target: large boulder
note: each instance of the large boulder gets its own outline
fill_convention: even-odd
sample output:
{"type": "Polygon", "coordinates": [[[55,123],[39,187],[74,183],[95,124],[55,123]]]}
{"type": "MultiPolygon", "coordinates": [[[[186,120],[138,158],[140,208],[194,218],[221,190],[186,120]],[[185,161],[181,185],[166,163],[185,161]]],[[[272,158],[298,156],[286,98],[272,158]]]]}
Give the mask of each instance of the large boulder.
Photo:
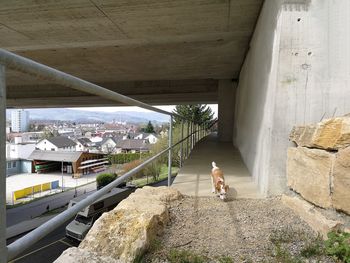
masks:
{"type": "Polygon", "coordinates": [[[299,146],[329,150],[336,150],[344,148],[350,145],[350,116],[346,116],[342,117],[338,117],[324,120],[316,125],[310,125],[300,126],[294,127],[290,135],[290,140],[295,142],[299,146]]]}
{"type": "Polygon", "coordinates": [[[82,259],[88,258],[91,254],[91,260],[87,259],[87,263],[94,262],[109,262],[108,259],[114,259],[111,262],[125,263],[132,262],[144,253],[154,238],[163,231],[164,227],[169,219],[169,213],[168,208],[169,202],[181,198],[181,194],[177,190],[166,187],[145,187],[138,190],[125,199],[113,210],[102,215],[96,222],[79,246],[78,251],[85,251],[80,258],[77,254],[75,250],[68,250],[55,262],[86,262],[82,259]],[[69,261],[68,259],[76,256],[76,261],[69,261]],[[62,258],[67,259],[66,261],[62,261],[62,258]],[[101,256],[101,261],[97,259],[101,256]]]}
{"type": "Polygon", "coordinates": [[[332,206],[330,182],[335,154],[325,151],[317,149],[311,149],[303,147],[298,147],[296,148],[289,148],[287,158],[287,182],[289,187],[303,196],[307,200],[318,206],[325,208],[328,208],[332,206]]]}
{"type": "Polygon", "coordinates": [[[332,201],[333,205],[336,209],[341,210],[346,213],[350,215],[350,147],[342,150],[338,151],[333,171],[333,185],[332,190],[333,188],[332,201]]]}

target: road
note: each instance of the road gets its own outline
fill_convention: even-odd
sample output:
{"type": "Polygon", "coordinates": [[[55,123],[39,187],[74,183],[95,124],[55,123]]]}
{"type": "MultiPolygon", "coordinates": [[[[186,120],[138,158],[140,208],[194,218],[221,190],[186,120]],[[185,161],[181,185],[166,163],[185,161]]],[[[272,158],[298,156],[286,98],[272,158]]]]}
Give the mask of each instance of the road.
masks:
{"type": "MultiPolygon", "coordinates": [[[[54,262],[61,254],[65,250],[70,247],[79,245],[78,243],[70,240],[65,237],[65,228],[68,223],[66,223],[54,231],[49,235],[37,243],[32,247],[19,255],[16,259],[10,262],[23,263],[47,263],[54,262]]],[[[21,237],[22,235],[14,238],[8,239],[7,242],[9,244],[13,242],[17,239],[21,237]]]]}
{"type": "MultiPolygon", "coordinates": [[[[65,237],[65,226],[73,219],[71,219],[53,232],[34,245],[29,249],[19,255],[16,259],[10,262],[23,263],[49,263],[53,262],[68,248],[74,246],[78,246],[79,242],[75,242],[65,237]]],[[[167,180],[164,180],[153,185],[154,187],[167,185],[167,180]]],[[[8,238],[7,243],[10,244],[25,234],[9,239],[8,238]]],[[[173,176],[172,181],[175,180],[173,176]]]]}
{"type": "MultiPolygon", "coordinates": [[[[75,188],[67,191],[42,198],[38,200],[15,208],[7,209],[6,219],[6,223],[7,227],[15,225],[23,221],[29,220],[33,218],[41,215],[47,211],[47,207],[51,210],[67,205],[72,198],[73,200],[75,193],[75,188]]],[[[96,191],[96,183],[92,183],[77,188],[77,195],[81,195],[89,192],[96,191]]]]}

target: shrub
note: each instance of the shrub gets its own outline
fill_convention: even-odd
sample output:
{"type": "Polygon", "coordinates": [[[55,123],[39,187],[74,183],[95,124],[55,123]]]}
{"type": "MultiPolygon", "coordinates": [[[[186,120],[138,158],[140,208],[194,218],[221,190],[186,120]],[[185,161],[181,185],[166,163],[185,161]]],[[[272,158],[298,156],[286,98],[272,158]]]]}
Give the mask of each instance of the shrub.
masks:
{"type": "Polygon", "coordinates": [[[161,171],[161,164],[157,162],[153,162],[144,169],[144,175],[149,176],[151,176],[153,179],[153,181],[157,181],[159,178],[161,171]]]}
{"type": "Polygon", "coordinates": [[[117,178],[117,174],[107,173],[105,174],[101,174],[96,177],[97,187],[99,189],[107,185],[113,181],[117,178]]]}
{"type": "Polygon", "coordinates": [[[336,232],[332,232],[328,233],[328,240],[325,241],[327,254],[336,258],[342,261],[343,262],[350,263],[350,233],[336,232]]]}
{"type": "MultiPolygon", "coordinates": [[[[124,164],[123,169],[125,173],[128,172],[138,166],[143,162],[139,160],[135,160],[133,161],[132,161],[128,163],[124,164]]],[[[144,173],[141,169],[141,171],[136,173],[136,174],[133,175],[133,178],[141,178],[143,175],[144,173]]]]}

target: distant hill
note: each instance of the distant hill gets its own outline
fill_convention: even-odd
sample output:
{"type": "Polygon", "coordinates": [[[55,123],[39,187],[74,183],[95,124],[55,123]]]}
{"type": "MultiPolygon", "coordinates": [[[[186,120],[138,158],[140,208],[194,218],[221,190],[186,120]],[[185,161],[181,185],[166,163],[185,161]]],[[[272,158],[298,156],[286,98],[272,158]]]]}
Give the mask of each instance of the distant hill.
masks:
{"type": "MultiPolygon", "coordinates": [[[[168,122],[169,118],[168,116],[159,113],[151,112],[122,111],[110,112],[104,112],[98,111],[94,112],[88,111],[59,108],[52,108],[48,109],[28,109],[30,116],[30,120],[51,120],[74,121],[101,121],[105,122],[120,121],[131,123],[145,123],[151,121],[155,123],[159,123],[168,122]]],[[[7,110],[7,118],[10,119],[11,117],[11,110],[7,110]]]]}

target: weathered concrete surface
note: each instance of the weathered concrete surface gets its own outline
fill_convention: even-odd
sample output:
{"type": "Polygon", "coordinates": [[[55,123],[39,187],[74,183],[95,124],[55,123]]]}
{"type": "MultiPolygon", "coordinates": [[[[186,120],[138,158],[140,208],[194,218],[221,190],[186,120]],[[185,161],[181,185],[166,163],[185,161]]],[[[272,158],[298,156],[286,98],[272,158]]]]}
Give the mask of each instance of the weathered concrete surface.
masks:
{"type": "Polygon", "coordinates": [[[350,117],[344,116],[345,117],[340,117],[323,120],[315,125],[307,125],[294,127],[292,131],[290,136],[290,140],[294,141],[297,145],[302,146],[313,148],[318,148],[328,150],[336,150],[350,146],[350,117]]]}
{"type": "Polygon", "coordinates": [[[125,199],[113,210],[102,215],[96,222],[79,246],[79,249],[69,249],[55,262],[64,262],[64,260],[71,258],[77,258],[75,262],[99,262],[99,257],[102,262],[107,262],[110,258],[114,260],[110,262],[132,262],[146,250],[152,241],[158,234],[162,233],[164,225],[168,222],[168,204],[172,201],[181,198],[181,194],[177,190],[166,187],[161,187],[153,188],[148,186],[138,190],[125,199]],[[91,259],[88,258],[91,254],[91,259]]]}
{"type": "Polygon", "coordinates": [[[334,154],[318,149],[311,149],[303,147],[288,148],[287,169],[288,186],[303,196],[307,200],[323,208],[328,208],[332,206],[331,193],[331,184],[330,186],[332,172],[335,156],[334,154]]]}
{"type": "Polygon", "coordinates": [[[340,150],[337,154],[337,156],[334,167],[333,171],[333,175],[332,202],[334,207],[350,215],[350,147],[340,150]]]}
{"type": "MultiPolygon", "coordinates": [[[[118,90],[119,82],[151,81],[200,80],[210,83],[212,79],[237,79],[242,64],[246,53],[263,0],[238,0],[232,1],[198,0],[153,1],[149,0],[131,1],[120,1],[82,0],[74,1],[64,0],[59,2],[51,1],[20,1],[7,1],[0,6],[0,31],[4,37],[0,39],[0,46],[58,69],[96,83],[108,83],[118,90]]],[[[11,70],[8,74],[7,82],[10,87],[8,94],[8,106],[42,107],[51,103],[57,106],[70,106],[69,101],[74,97],[67,93],[60,96],[55,94],[57,88],[51,86],[50,82],[25,75],[11,70]],[[35,88],[39,95],[23,92],[35,88]],[[42,99],[30,101],[38,96],[42,99]]],[[[180,89],[176,90],[176,86],[172,86],[172,93],[177,93],[174,99],[170,96],[162,96],[162,90],[153,91],[145,88],[138,95],[147,102],[160,104],[188,102],[217,102],[217,86],[213,97],[208,91],[196,92],[192,90],[187,94],[180,89]]],[[[100,101],[78,94],[75,102],[79,105],[89,105],[92,100],[97,105],[112,104],[104,99],[100,101]]]]}
{"type": "Polygon", "coordinates": [[[185,161],[184,165],[180,170],[172,185],[176,189],[178,189],[181,193],[192,196],[215,196],[211,191],[211,179],[210,175],[212,167],[211,162],[215,161],[219,167],[223,170],[226,183],[230,186],[229,194],[229,198],[260,198],[264,197],[259,191],[256,183],[254,182],[241,158],[238,150],[233,147],[231,143],[220,142],[216,134],[211,134],[200,141],[196,145],[188,159],[185,161]]]}
{"type": "Polygon", "coordinates": [[[291,145],[288,140],[289,134],[293,126],[309,123],[317,123],[323,118],[329,118],[333,116],[341,116],[350,112],[350,90],[348,84],[350,80],[350,24],[345,22],[349,16],[350,1],[345,0],[333,1],[288,1],[270,0],[265,2],[245,61],[240,74],[236,102],[234,134],[234,141],[241,154],[244,161],[253,177],[259,184],[261,191],[268,194],[278,194],[283,192],[287,185],[286,172],[287,148],[291,145]]]}
{"type": "Polygon", "coordinates": [[[331,220],[329,219],[321,213],[316,210],[314,206],[301,198],[296,196],[293,197],[285,195],[282,195],[282,202],[287,206],[298,214],[304,221],[308,223],[313,230],[319,233],[326,239],[327,237],[327,233],[331,231],[339,228],[343,225],[342,221],[331,220]]]}

